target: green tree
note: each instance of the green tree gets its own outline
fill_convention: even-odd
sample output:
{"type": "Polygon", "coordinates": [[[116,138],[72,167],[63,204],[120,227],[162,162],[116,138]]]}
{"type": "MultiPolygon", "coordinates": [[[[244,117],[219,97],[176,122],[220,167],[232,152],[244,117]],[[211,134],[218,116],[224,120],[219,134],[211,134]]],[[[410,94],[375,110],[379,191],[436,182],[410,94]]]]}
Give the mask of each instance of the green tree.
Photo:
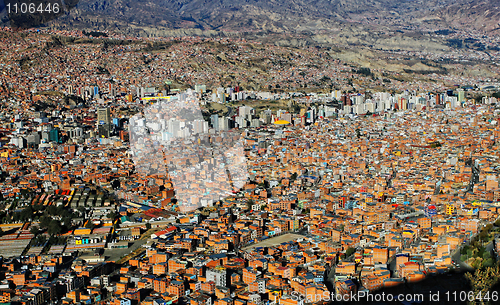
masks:
{"type": "Polygon", "coordinates": [[[62,228],[58,221],[56,220],[51,220],[47,230],[47,233],[50,235],[59,235],[61,232],[62,234],[62,228]]]}
{"type": "Polygon", "coordinates": [[[52,219],[45,215],[40,218],[40,227],[44,228],[48,228],[50,224],[51,220],[52,219]]]}
{"type": "Polygon", "coordinates": [[[493,266],[495,262],[493,258],[489,258],[485,260],[484,259],[482,266],[486,268],[489,267],[493,267],[493,266]]]}
{"type": "Polygon", "coordinates": [[[150,223],[146,223],[146,229],[149,230],[151,229],[151,224],[150,223]]]}
{"type": "Polygon", "coordinates": [[[56,206],[50,205],[52,206],[48,206],[46,210],[49,215],[57,215],[58,211],[58,208],[56,206]]]}
{"type": "Polygon", "coordinates": [[[252,205],[256,204],[255,203],[254,200],[250,199],[247,201],[247,210],[251,210],[252,209],[252,205]]]}
{"type": "Polygon", "coordinates": [[[346,251],[346,257],[348,257],[352,255],[355,251],[355,249],[351,247],[349,247],[346,251]]]}
{"type": "Polygon", "coordinates": [[[30,233],[34,235],[38,235],[40,232],[39,228],[35,226],[32,226],[30,229],[30,233]]]}
{"type": "Polygon", "coordinates": [[[20,212],[20,217],[18,218],[22,221],[27,221],[27,220],[32,218],[33,216],[33,210],[30,205],[20,212]]]}

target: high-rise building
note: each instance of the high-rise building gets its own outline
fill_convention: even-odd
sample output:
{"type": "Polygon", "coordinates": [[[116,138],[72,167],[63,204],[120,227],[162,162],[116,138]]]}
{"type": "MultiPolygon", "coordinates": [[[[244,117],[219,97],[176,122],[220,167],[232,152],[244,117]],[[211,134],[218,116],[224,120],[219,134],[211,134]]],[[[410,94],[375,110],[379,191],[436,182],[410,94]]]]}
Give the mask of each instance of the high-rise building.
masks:
{"type": "Polygon", "coordinates": [[[457,89],[458,101],[460,103],[465,101],[465,92],[464,90],[460,88],[461,89],[457,89]]]}
{"type": "Polygon", "coordinates": [[[59,134],[59,129],[56,128],[49,131],[49,141],[52,142],[61,143],[61,140],[59,134]]]}
{"type": "Polygon", "coordinates": [[[221,117],[220,116],[218,125],[219,129],[217,130],[221,130],[226,131],[230,129],[230,125],[229,120],[227,117],[221,117]]]}
{"type": "Polygon", "coordinates": [[[238,108],[239,114],[239,116],[245,117],[254,113],[254,109],[252,107],[246,106],[242,106],[238,108]]]}
{"type": "Polygon", "coordinates": [[[247,122],[245,118],[241,116],[237,116],[235,119],[235,121],[238,125],[239,128],[243,128],[247,127],[247,122]]]}
{"type": "Polygon", "coordinates": [[[110,108],[99,108],[97,111],[97,121],[98,125],[110,124],[111,123],[110,108]]]}
{"type": "Polygon", "coordinates": [[[101,125],[98,126],[98,130],[99,138],[109,138],[111,134],[111,128],[110,124],[106,124],[108,123],[101,125]]]}
{"type": "Polygon", "coordinates": [[[181,122],[175,119],[176,118],[171,118],[168,122],[168,132],[175,137],[179,136],[179,132],[181,128],[180,123],[181,122]]]}
{"type": "Polygon", "coordinates": [[[216,114],[212,115],[211,116],[211,123],[212,127],[216,130],[219,130],[219,116],[216,114]]]}
{"type": "Polygon", "coordinates": [[[208,130],[208,122],[207,122],[203,120],[194,120],[193,123],[193,129],[195,134],[197,134],[206,133],[208,130]]]}

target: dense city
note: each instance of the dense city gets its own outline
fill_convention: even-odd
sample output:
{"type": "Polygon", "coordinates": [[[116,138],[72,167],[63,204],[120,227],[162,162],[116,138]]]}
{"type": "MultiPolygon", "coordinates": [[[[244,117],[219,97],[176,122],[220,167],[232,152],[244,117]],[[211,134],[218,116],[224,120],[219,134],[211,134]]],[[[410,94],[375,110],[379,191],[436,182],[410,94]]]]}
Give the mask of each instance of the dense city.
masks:
{"type": "MultiPolygon", "coordinates": [[[[94,44],[80,32],[49,34],[32,30],[16,32],[1,30],[0,93],[1,111],[0,118],[0,229],[0,303],[30,305],[53,304],[128,304],[254,305],[271,304],[298,305],[352,300],[385,289],[407,286],[437,276],[496,267],[500,226],[499,146],[500,84],[493,78],[449,78],[460,85],[450,86],[424,80],[408,83],[377,78],[370,69],[354,69],[340,60],[320,61],[326,55],[318,50],[257,49],[244,41],[186,38],[170,41],[129,40],[128,45],[94,44]],[[250,88],[243,85],[261,72],[250,69],[225,80],[217,78],[235,57],[249,64],[263,57],[275,62],[262,77],[270,85],[250,88]],[[242,45],[213,65],[202,58],[212,51],[206,45],[242,45]],[[166,106],[183,102],[197,112],[191,117],[166,106]],[[244,156],[223,169],[217,155],[244,156]],[[145,49],[166,48],[170,42],[176,51],[150,53],[145,49]],[[292,66],[279,66],[285,53],[292,66]],[[197,67],[185,58],[196,57],[197,67]],[[177,140],[186,146],[168,146],[177,140]]],[[[404,296],[407,303],[433,299],[427,295],[404,296]]],[[[497,302],[498,293],[488,291],[481,298],[497,302]]]]}

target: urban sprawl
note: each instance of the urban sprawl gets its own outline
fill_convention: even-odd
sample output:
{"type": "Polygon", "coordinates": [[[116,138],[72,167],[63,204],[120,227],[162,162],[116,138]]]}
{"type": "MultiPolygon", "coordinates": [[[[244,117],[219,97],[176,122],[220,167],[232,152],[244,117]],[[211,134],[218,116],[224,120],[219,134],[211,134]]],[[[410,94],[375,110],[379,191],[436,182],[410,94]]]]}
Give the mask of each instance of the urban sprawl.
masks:
{"type": "MultiPolygon", "coordinates": [[[[35,305],[46,304],[129,304],[254,305],[267,304],[300,305],[337,299],[348,300],[354,295],[410,283],[455,269],[493,265],[499,244],[491,231],[500,211],[499,105],[492,93],[499,89],[498,83],[480,81],[446,89],[418,84],[398,92],[333,89],[321,92],[248,90],[237,84],[209,86],[194,77],[192,88],[178,92],[169,85],[184,72],[163,68],[159,59],[130,51],[127,47],[110,45],[103,49],[83,43],[77,47],[62,46],[36,31],[17,33],[2,29],[0,46],[4,48],[0,65],[0,167],[1,210],[0,215],[0,303],[35,305]],[[182,170],[203,160],[192,146],[170,151],[166,148],[154,162],[141,163],[130,142],[145,146],[144,137],[150,142],[177,139],[214,145],[221,142],[242,143],[232,156],[244,153],[244,183],[235,183],[232,171],[231,189],[225,186],[228,176],[207,174],[218,162],[202,165],[196,173],[182,170]],[[197,103],[200,112],[190,118],[154,107],[187,99],[197,103]],[[168,170],[175,160],[177,181],[182,181],[191,201],[187,203],[176,197],[176,183],[168,170]],[[479,259],[471,244],[476,237],[485,242],[479,259]],[[213,200],[202,199],[207,188],[222,195],[213,200]],[[131,118],[148,110],[155,122],[131,118]],[[151,130],[135,135],[130,122],[151,130]],[[37,62],[37,53],[50,60],[37,62]],[[99,66],[105,60],[116,66],[99,66]],[[148,69],[136,68],[148,64],[148,69]]],[[[286,77],[302,83],[308,73],[290,72],[286,77]]],[[[343,77],[333,71],[344,64],[335,61],[328,78],[343,77]]],[[[78,40],[81,33],[57,33],[78,40]]],[[[169,54],[172,61],[182,55],[169,54]]]]}

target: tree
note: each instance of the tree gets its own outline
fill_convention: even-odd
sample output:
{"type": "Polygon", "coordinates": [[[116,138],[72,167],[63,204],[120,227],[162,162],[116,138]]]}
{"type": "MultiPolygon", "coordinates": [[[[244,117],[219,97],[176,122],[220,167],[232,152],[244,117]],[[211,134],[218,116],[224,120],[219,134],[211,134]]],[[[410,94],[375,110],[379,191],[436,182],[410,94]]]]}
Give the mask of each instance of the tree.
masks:
{"type": "Polygon", "coordinates": [[[48,228],[50,224],[51,220],[48,216],[45,215],[40,218],[40,227],[44,228],[48,228]]]}
{"type": "Polygon", "coordinates": [[[484,261],[483,262],[482,266],[485,267],[493,267],[494,263],[494,259],[493,258],[489,258],[484,261]]]}
{"type": "Polygon", "coordinates": [[[40,232],[39,228],[34,226],[32,226],[30,230],[30,233],[34,235],[38,235],[40,232]]]}
{"type": "Polygon", "coordinates": [[[62,232],[62,228],[58,221],[54,220],[51,220],[47,230],[47,233],[50,235],[58,235],[62,232]]]}
{"type": "Polygon", "coordinates": [[[20,217],[18,218],[22,221],[26,221],[31,218],[32,218],[33,214],[33,210],[30,205],[20,212],[20,217]]]}
{"type": "Polygon", "coordinates": [[[250,199],[247,201],[247,210],[251,210],[254,203],[255,203],[254,200],[250,199]]]}
{"type": "Polygon", "coordinates": [[[149,230],[151,229],[151,224],[150,223],[146,223],[146,229],[149,230]]]}
{"type": "Polygon", "coordinates": [[[57,215],[58,209],[56,206],[50,205],[52,206],[48,206],[46,210],[49,215],[57,215]]]}
{"type": "Polygon", "coordinates": [[[34,243],[36,244],[34,245],[43,245],[46,241],[46,236],[44,235],[38,235],[35,239],[34,243]]]}
{"type": "Polygon", "coordinates": [[[488,232],[486,230],[482,230],[479,235],[480,239],[482,240],[486,240],[487,236],[488,236],[488,232]]]}
{"type": "Polygon", "coordinates": [[[355,249],[351,247],[349,247],[346,251],[346,257],[348,257],[352,255],[355,251],[355,249]]]}
{"type": "Polygon", "coordinates": [[[116,212],[115,211],[111,211],[111,212],[107,214],[107,217],[110,219],[114,220],[117,216],[116,212]]]}

